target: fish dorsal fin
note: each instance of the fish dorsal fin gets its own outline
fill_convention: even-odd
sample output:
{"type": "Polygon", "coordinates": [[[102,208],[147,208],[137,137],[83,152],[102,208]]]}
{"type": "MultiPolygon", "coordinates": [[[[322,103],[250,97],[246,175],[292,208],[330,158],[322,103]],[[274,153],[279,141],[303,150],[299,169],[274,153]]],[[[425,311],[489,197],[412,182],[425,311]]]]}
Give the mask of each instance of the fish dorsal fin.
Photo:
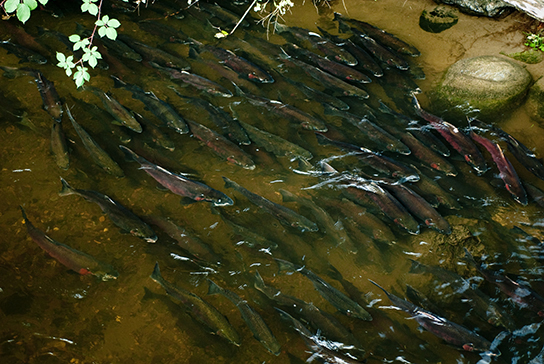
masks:
{"type": "Polygon", "coordinates": [[[146,94],[146,95],[157,100],[160,100],[154,93],[153,91],[148,91],[144,93],[146,94]]]}
{"type": "Polygon", "coordinates": [[[114,205],[117,205],[117,203],[112,199],[108,196],[107,195],[103,195],[105,200],[114,205]]]}

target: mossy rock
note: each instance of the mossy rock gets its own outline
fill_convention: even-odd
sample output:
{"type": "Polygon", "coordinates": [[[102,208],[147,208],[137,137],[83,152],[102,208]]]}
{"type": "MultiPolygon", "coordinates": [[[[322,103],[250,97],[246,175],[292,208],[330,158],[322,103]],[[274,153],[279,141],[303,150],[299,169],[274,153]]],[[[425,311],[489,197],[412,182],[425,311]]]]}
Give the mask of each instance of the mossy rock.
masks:
{"type": "Polygon", "coordinates": [[[433,109],[448,110],[449,117],[457,119],[464,119],[465,115],[472,115],[485,120],[491,120],[517,107],[527,93],[528,88],[532,81],[532,77],[526,69],[518,64],[505,58],[494,56],[480,56],[461,60],[450,66],[432,95],[433,109]]]}
{"type": "Polygon", "coordinates": [[[438,6],[431,11],[423,10],[421,15],[419,21],[420,28],[427,32],[434,33],[439,33],[450,28],[455,25],[458,21],[458,17],[455,12],[451,10],[445,6],[438,6]]]}
{"type": "Polygon", "coordinates": [[[544,127],[544,78],[540,78],[529,90],[527,100],[525,106],[528,113],[532,119],[538,122],[544,127]]]}
{"type": "Polygon", "coordinates": [[[542,62],[543,58],[543,52],[539,50],[533,49],[532,48],[526,51],[507,54],[503,53],[500,53],[509,57],[522,62],[529,64],[536,64],[542,62]]]}

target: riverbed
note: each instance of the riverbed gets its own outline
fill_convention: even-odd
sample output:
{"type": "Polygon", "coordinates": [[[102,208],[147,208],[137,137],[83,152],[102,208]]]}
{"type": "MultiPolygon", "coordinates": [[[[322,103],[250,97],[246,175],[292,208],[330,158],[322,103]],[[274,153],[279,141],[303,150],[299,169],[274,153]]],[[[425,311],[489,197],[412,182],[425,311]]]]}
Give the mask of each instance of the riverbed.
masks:
{"type": "MultiPolygon", "coordinates": [[[[410,235],[370,204],[357,205],[345,199],[342,189],[329,186],[310,189],[324,178],[294,172],[302,166],[286,157],[279,157],[254,144],[242,147],[257,165],[251,170],[226,162],[195,138],[164,129],[177,146],[172,153],[134,133],[128,146],[175,173],[184,173],[232,197],[234,205],[215,207],[203,202],[188,202],[161,187],[136,164],[128,161],[118,147],[124,134],[105,113],[93,113],[92,105],[103,106],[92,92],[79,90],[50,57],[46,66],[19,62],[17,57],[0,48],[0,65],[11,67],[36,67],[50,80],[79,123],[84,126],[123,169],[125,178],[112,177],[94,164],[65,115],[63,122],[71,152],[70,168],[66,171],[59,169],[50,153],[51,118],[44,110],[35,82],[30,77],[0,78],[2,120],[0,124],[0,185],[4,201],[0,206],[0,220],[4,237],[0,241],[0,361],[8,363],[200,363],[204,362],[303,363],[313,354],[297,331],[277,314],[274,302],[254,288],[256,271],[269,284],[334,316],[365,347],[367,362],[454,363],[477,363],[481,354],[459,349],[421,329],[410,315],[397,309],[371,280],[404,299],[407,283],[423,293],[450,319],[492,341],[508,330],[484,322],[462,296],[450,290],[451,282],[442,282],[433,275],[414,273],[412,260],[457,273],[488,296],[514,321],[502,340],[496,342],[501,355],[493,361],[527,363],[543,349],[539,315],[515,303],[466,263],[463,247],[470,250],[478,262],[482,257],[491,269],[509,273],[530,284],[538,292],[543,292],[540,247],[534,239],[542,239],[542,208],[532,201],[526,206],[518,205],[501,184],[490,156],[482,149],[491,170],[480,177],[452,148],[449,160],[459,172],[455,178],[424,169],[423,173],[436,180],[463,207],[458,211],[441,206],[436,209],[450,223],[453,233],[447,236],[420,224],[421,234],[410,235]],[[195,264],[171,237],[157,229],[159,242],[152,244],[122,231],[95,205],[78,196],[59,196],[61,176],[75,188],[99,191],[124,205],[142,218],[149,215],[167,217],[212,248],[220,259],[220,265],[195,264]],[[23,206],[31,222],[52,238],[114,266],[119,273],[117,280],[105,281],[75,273],[48,256],[29,237],[18,206],[23,206]],[[311,201],[329,213],[338,231],[302,231],[286,226],[233,189],[225,187],[225,176],[251,191],[314,220],[313,210],[295,202],[283,202],[281,188],[311,201]],[[217,308],[240,334],[240,346],[211,334],[156,282],[149,278],[157,261],[166,280],[199,296],[217,308]],[[374,320],[364,321],[341,313],[315,290],[310,279],[293,270],[280,271],[275,257],[309,269],[369,311],[374,320]],[[208,295],[209,279],[238,295],[260,314],[281,346],[279,355],[272,355],[254,336],[235,305],[221,295],[208,295]],[[262,245],[248,243],[249,238],[229,224],[230,219],[268,240],[262,245]],[[384,231],[386,242],[368,231],[372,221],[384,231]],[[337,237],[346,233],[350,241],[337,237]]],[[[535,25],[534,20],[517,12],[496,20],[459,14],[459,24],[437,35],[419,29],[420,12],[436,5],[431,0],[345,0],[316,8],[309,0],[283,15],[281,22],[318,32],[317,26],[336,34],[333,12],[371,23],[417,47],[422,55],[413,59],[425,73],[425,79],[415,80],[422,92],[416,95],[423,107],[440,116],[446,111],[433,109],[428,96],[448,66],[461,59],[481,55],[501,55],[526,50],[523,33],[535,25]]],[[[105,71],[91,70],[91,84],[111,93],[127,107],[153,117],[128,91],[113,87],[111,73],[151,91],[174,106],[180,113],[213,128],[198,109],[188,104],[166,86],[176,84],[152,68],[133,61],[122,60],[105,71]]],[[[314,154],[312,162],[342,154],[338,149],[318,143],[313,132],[295,126],[245,101],[243,96],[222,99],[206,97],[231,114],[231,106],[240,120],[264,129],[305,148],[314,154]]],[[[111,12],[123,23],[120,32],[187,57],[196,73],[213,74],[199,59],[189,57],[189,45],[159,42],[156,37],[138,29],[137,20],[162,18],[160,12],[142,8],[139,13],[111,12]]],[[[544,130],[528,117],[522,106],[495,123],[540,155],[544,147],[544,130]]],[[[305,98],[292,98],[293,90],[282,81],[256,87],[265,97],[277,99],[323,118],[331,128],[342,129],[339,119],[325,115],[320,104],[305,98]]],[[[45,11],[35,11],[25,28],[35,36],[40,26],[71,34],[76,21],[91,27],[92,19],[75,8],[56,19],[45,11]]],[[[186,14],[184,19],[169,18],[167,23],[211,44],[216,30],[186,14]]],[[[367,86],[373,108],[379,99],[394,107],[395,102],[387,90],[374,82],[367,86]]],[[[239,28],[232,36],[242,38],[249,31],[277,45],[286,42],[271,30],[268,38],[262,28],[239,28]]],[[[544,184],[510,157],[521,178],[543,189],[544,184]]],[[[356,160],[344,159],[338,164],[332,166],[352,171],[364,169],[356,160]]],[[[535,80],[544,74],[541,64],[525,66],[535,80]]],[[[194,88],[175,86],[185,96],[202,97],[194,88]]],[[[361,100],[348,99],[352,112],[362,112],[361,100]]],[[[384,153],[409,164],[410,157],[384,153]]],[[[218,82],[235,92],[229,81],[217,78],[218,82]]],[[[466,127],[466,120],[450,120],[459,127],[466,127]]],[[[281,64],[281,60],[270,54],[273,63],[281,64]]],[[[251,13],[254,22],[260,15],[251,13]]]]}

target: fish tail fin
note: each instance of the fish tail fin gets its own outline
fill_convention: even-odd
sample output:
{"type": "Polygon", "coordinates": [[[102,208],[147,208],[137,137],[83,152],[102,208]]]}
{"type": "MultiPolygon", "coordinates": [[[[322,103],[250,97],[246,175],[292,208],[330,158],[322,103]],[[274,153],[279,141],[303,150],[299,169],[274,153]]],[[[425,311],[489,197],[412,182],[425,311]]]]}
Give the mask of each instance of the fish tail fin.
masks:
{"type": "Polygon", "coordinates": [[[329,263],[328,269],[327,271],[327,275],[333,279],[339,281],[343,280],[343,277],[339,270],[333,266],[333,265],[329,263]]]}
{"type": "Polygon", "coordinates": [[[338,12],[334,12],[333,21],[338,21],[338,20],[343,18],[343,15],[342,14],[338,12]]]}
{"type": "Polygon", "coordinates": [[[324,104],[324,114],[326,115],[337,116],[341,116],[339,112],[338,113],[338,109],[328,104],[324,104]]]}
{"type": "Polygon", "coordinates": [[[28,73],[20,70],[22,69],[19,69],[14,67],[0,66],[0,70],[1,68],[4,72],[3,76],[9,79],[13,79],[18,77],[22,75],[26,75],[28,73]]]}
{"type": "Polygon", "coordinates": [[[319,145],[337,145],[337,143],[336,141],[329,138],[322,133],[323,132],[314,131],[317,140],[319,145]]]}
{"type": "Polygon", "coordinates": [[[81,88],[81,90],[89,91],[95,94],[96,95],[100,95],[101,93],[105,93],[103,91],[96,87],[88,85],[82,85],[81,88]]]}
{"type": "Polygon", "coordinates": [[[383,113],[393,115],[394,113],[394,111],[387,105],[382,101],[380,99],[379,103],[380,105],[378,108],[379,111],[383,113]]]}
{"type": "Polygon", "coordinates": [[[134,152],[130,149],[122,145],[119,145],[119,147],[123,152],[128,160],[131,160],[138,161],[139,156],[134,152]]]}
{"type": "Polygon", "coordinates": [[[225,183],[225,188],[234,188],[238,185],[236,183],[228,178],[223,176],[224,177],[222,177],[225,183]]]}
{"type": "Polygon", "coordinates": [[[190,45],[189,46],[189,57],[192,59],[197,59],[201,58],[200,54],[202,51],[201,47],[204,45],[200,42],[190,37],[187,37],[187,39],[184,44],[190,45]]]}
{"type": "Polygon", "coordinates": [[[475,267],[478,267],[478,265],[471,253],[469,252],[467,248],[463,248],[465,253],[465,258],[469,263],[475,267]]]}
{"type": "Polygon", "coordinates": [[[415,94],[416,93],[412,93],[412,105],[418,113],[419,112],[422,110],[422,109],[420,104],[415,94]]]}
{"type": "MultiPolygon", "coordinates": [[[[72,124],[76,130],[77,131],[78,126],[79,126],[74,118],[71,113],[70,109],[66,104],[64,108],[65,108],[68,116],[72,124]]],[[[78,132],[79,134],[79,131],[78,132]]]]}
{"type": "Polygon", "coordinates": [[[279,191],[282,197],[282,201],[285,202],[291,202],[295,201],[295,197],[291,192],[281,189],[279,191]]]}
{"type": "Polygon", "coordinates": [[[235,89],[236,95],[239,96],[245,96],[246,94],[238,85],[233,82],[231,82],[233,85],[235,89]]]}
{"type": "Polygon", "coordinates": [[[467,115],[466,117],[468,126],[468,130],[470,134],[473,133],[474,133],[472,123],[473,121],[477,120],[476,118],[472,117],[471,117],[467,115]]]}
{"type": "Polygon", "coordinates": [[[279,314],[282,319],[291,321],[293,318],[292,316],[283,310],[279,308],[275,307],[274,308],[279,314]]]}
{"type": "MultiPolygon", "coordinates": [[[[337,18],[336,21],[338,21],[338,28],[340,33],[349,33],[353,30],[352,29],[348,24],[346,24],[342,18],[337,18]]],[[[364,35],[363,33],[362,35],[364,35]]]]}
{"type": "Polygon", "coordinates": [[[326,161],[322,161],[318,164],[320,165],[323,172],[329,174],[335,174],[339,173],[337,170],[328,163],[326,161]]]}
{"type": "Polygon", "coordinates": [[[289,27],[285,25],[278,23],[280,22],[275,22],[274,25],[274,30],[280,33],[288,31],[289,27]]]}
{"type": "Polygon", "coordinates": [[[114,87],[117,88],[123,88],[127,86],[127,84],[118,77],[114,75],[110,75],[110,76],[114,81],[114,87]]]}
{"type": "Polygon", "coordinates": [[[287,60],[291,58],[293,58],[288,53],[283,47],[280,47],[281,53],[278,55],[279,59],[283,60],[287,60]]]}
{"type": "Polygon", "coordinates": [[[317,28],[322,34],[323,35],[326,37],[329,37],[331,34],[327,32],[327,31],[322,28],[318,26],[317,27],[317,28]]]}
{"type": "Polygon", "coordinates": [[[279,314],[281,319],[282,319],[285,321],[290,322],[297,331],[300,331],[297,326],[301,325],[300,322],[288,313],[285,311],[277,307],[274,307],[274,308],[279,314]],[[296,324],[298,323],[299,325],[296,324]]]}
{"type": "Polygon", "coordinates": [[[83,25],[78,22],[76,22],[76,33],[80,34],[87,30],[83,25]]]}
{"type": "Polygon", "coordinates": [[[255,275],[255,279],[254,286],[257,290],[262,291],[265,289],[266,285],[262,277],[256,269],[255,275]]]}
{"type": "Polygon", "coordinates": [[[239,123],[241,123],[239,119],[239,115],[235,109],[233,107],[233,103],[234,105],[238,105],[240,104],[239,100],[238,102],[233,102],[229,103],[229,109],[231,110],[233,117],[233,119],[238,120],[239,123]]]}
{"type": "Polygon", "coordinates": [[[192,97],[186,96],[184,95],[179,92],[175,86],[171,85],[170,85],[166,87],[170,88],[170,89],[179,97],[184,99],[190,102],[191,98],[192,97]]]}
{"type": "Polygon", "coordinates": [[[194,46],[198,50],[204,44],[190,37],[187,37],[187,43],[185,44],[190,44],[194,46]]]}
{"type": "Polygon", "coordinates": [[[301,335],[308,345],[310,345],[313,343],[307,338],[311,338],[313,335],[301,322],[292,316],[288,313],[276,307],[274,307],[275,309],[279,314],[282,319],[291,323],[292,324],[294,329],[301,335]]]}
{"type": "Polygon", "coordinates": [[[59,193],[60,196],[65,196],[70,195],[75,193],[75,190],[68,184],[66,180],[65,180],[61,177],[62,188],[60,192],[59,193]]]}
{"type": "Polygon", "coordinates": [[[279,271],[293,271],[297,270],[297,267],[292,263],[291,262],[280,259],[275,258],[274,260],[277,262],[279,271]]]}
{"type": "Polygon", "coordinates": [[[162,285],[163,285],[164,279],[161,274],[158,261],[157,263],[156,261],[152,274],[150,276],[153,280],[162,285]]]}
{"type": "Polygon", "coordinates": [[[22,216],[26,224],[28,221],[28,219],[26,213],[24,209],[20,204],[19,206],[22,213],[22,216]]]}
{"type": "Polygon", "coordinates": [[[206,294],[210,295],[217,294],[221,294],[223,293],[223,289],[220,287],[214,282],[209,279],[207,279],[207,280],[209,284],[208,293],[206,294]]]}
{"type": "Polygon", "coordinates": [[[167,68],[165,67],[163,67],[156,63],[152,61],[149,61],[148,64],[154,68],[160,70],[167,70],[167,68]]]}
{"type": "Polygon", "coordinates": [[[146,287],[144,287],[144,294],[142,298],[141,299],[142,302],[146,301],[150,299],[154,299],[157,298],[157,295],[149,289],[146,287]]]}
{"type": "Polygon", "coordinates": [[[200,58],[200,55],[197,49],[191,43],[191,47],[189,48],[189,52],[188,54],[190,59],[195,59],[195,60],[200,58]]]}
{"type": "Polygon", "coordinates": [[[38,26],[36,27],[38,35],[39,36],[43,36],[45,34],[48,29],[45,28],[40,26],[38,26]]]}
{"type": "Polygon", "coordinates": [[[424,272],[423,265],[417,261],[415,260],[410,259],[411,265],[409,272],[409,273],[415,274],[413,273],[422,273],[424,272]]]}
{"type": "Polygon", "coordinates": [[[382,287],[380,285],[373,281],[369,279],[370,282],[382,290],[388,297],[390,296],[389,292],[382,287]]]}

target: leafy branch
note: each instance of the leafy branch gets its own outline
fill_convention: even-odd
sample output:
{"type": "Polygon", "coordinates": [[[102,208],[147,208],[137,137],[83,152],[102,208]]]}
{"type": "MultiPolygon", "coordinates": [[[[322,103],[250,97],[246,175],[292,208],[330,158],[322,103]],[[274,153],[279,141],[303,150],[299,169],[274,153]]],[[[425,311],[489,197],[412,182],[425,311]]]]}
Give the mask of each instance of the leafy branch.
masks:
{"type": "Polygon", "coordinates": [[[0,2],[0,6],[4,11],[9,18],[11,16],[8,14],[15,13],[20,22],[25,23],[30,17],[31,11],[37,8],[38,2],[42,5],[46,5],[49,0],[2,0],[0,2]]]}
{"type": "MultiPolygon", "coordinates": [[[[83,13],[87,12],[97,18],[94,24],[93,30],[90,36],[82,39],[78,34],[73,34],[69,37],[70,41],[74,43],[73,47],[73,51],[82,50],[84,54],[76,62],[73,55],[67,56],[63,53],[57,52],[56,57],[58,61],[57,66],[64,69],[68,77],[73,76],[75,83],[78,88],[82,86],[85,82],[90,80],[89,68],[85,66],[87,65],[94,68],[102,57],[97,46],[93,46],[93,42],[96,32],[101,37],[106,37],[112,40],[117,39],[117,29],[121,24],[117,19],[111,18],[107,15],[102,16],[101,12],[103,0],[82,0],[81,11],[83,13]]],[[[0,0],[0,8],[4,11],[7,18],[16,15],[21,23],[26,23],[30,17],[31,11],[37,8],[38,2],[42,5],[46,5],[49,0],[0,0]]],[[[134,0],[139,7],[141,3],[146,3],[146,0],[134,0]]],[[[130,0],[122,0],[127,2],[130,0]]]]}
{"type": "Polygon", "coordinates": [[[93,30],[90,36],[82,39],[78,34],[72,34],[68,39],[74,43],[72,51],[83,50],[83,54],[81,58],[74,63],[73,56],[66,57],[63,53],[57,52],[58,67],[63,68],[68,76],[73,74],[73,78],[77,87],[81,87],[85,82],[90,80],[90,76],[88,69],[85,65],[86,64],[93,68],[97,65],[99,59],[102,59],[102,55],[98,50],[97,46],[93,46],[93,42],[96,32],[101,37],[106,37],[114,41],[117,37],[117,33],[116,29],[122,24],[117,19],[111,18],[107,15],[101,16],[101,11],[103,0],[100,0],[98,4],[94,4],[99,0],[83,0],[81,7],[82,12],[88,12],[92,15],[97,17],[93,30]],[[72,72],[75,67],[76,71],[72,72]]]}

